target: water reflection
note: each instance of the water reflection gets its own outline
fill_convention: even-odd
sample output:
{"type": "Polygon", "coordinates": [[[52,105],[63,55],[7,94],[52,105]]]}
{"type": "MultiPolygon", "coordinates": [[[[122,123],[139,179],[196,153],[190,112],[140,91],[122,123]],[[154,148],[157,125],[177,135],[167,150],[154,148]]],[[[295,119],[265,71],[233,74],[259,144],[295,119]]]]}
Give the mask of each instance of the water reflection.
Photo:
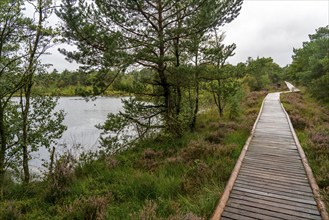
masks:
{"type": "MultiPolygon", "coordinates": [[[[109,113],[118,113],[122,108],[121,98],[115,97],[99,97],[95,100],[86,102],[83,98],[75,97],[62,97],[58,100],[58,104],[55,109],[56,110],[63,109],[66,113],[64,123],[68,129],[64,132],[62,137],[59,141],[59,145],[67,145],[68,149],[76,151],[72,146],[81,145],[82,149],[87,151],[96,149],[99,144],[98,139],[101,131],[94,127],[97,124],[103,123],[109,113]]],[[[33,153],[33,159],[30,163],[31,167],[37,168],[41,167],[42,159],[49,160],[49,152],[45,149],[41,149],[37,152],[33,153]]],[[[64,150],[57,146],[56,151],[61,152],[64,150]]],[[[72,152],[75,154],[79,154],[81,152],[72,152]]]]}

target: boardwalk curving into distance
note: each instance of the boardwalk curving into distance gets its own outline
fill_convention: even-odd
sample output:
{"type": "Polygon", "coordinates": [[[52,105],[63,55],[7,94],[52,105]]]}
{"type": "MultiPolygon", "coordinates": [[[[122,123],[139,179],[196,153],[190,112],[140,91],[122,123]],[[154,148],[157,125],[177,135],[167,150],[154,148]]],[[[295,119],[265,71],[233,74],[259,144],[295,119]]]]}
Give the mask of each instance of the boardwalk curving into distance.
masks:
{"type": "MultiPolygon", "coordinates": [[[[280,93],[270,93],[266,97],[254,126],[252,133],[242,151],[235,168],[215,211],[212,219],[240,219],[244,220],[255,219],[286,219],[290,220],[299,219],[320,219],[327,220],[328,216],[323,205],[319,199],[318,189],[306,160],[305,155],[300,146],[289,119],[280,101],[280,93]]],[[[293,85],[286,83],[290,91],[297,91],[293,85]]]]}

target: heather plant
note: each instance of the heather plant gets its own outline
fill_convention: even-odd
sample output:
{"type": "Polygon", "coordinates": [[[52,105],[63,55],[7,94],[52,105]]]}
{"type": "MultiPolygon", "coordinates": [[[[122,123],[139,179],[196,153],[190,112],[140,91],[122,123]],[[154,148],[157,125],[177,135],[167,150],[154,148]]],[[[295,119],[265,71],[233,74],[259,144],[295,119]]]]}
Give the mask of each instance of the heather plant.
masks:
{"type": "Polygon", "coordinates": [[[66,206],[65,215],[63,219],[75,219],[96,220],[105,220],[107,216],[106,209],[108,202],[108,198],[104,197],[90,196],[92,197],[86,198],[79,198],[73,201],[70,205],[66,206]]]}
{"type": "Polygon", "coordinates": [[[196,123],[196,132],[189,132],[179,138],[171,136],[167,133],[162,133],[139,140],[133,148],[129,148],[111,155],[106,153],[85,155],[76,160],[76,155],[67,153],[58,158],[54,157],[53,169],[50,169],[48,177],[33,184],[33,188],[25,188],[14,184],[10,190],[11,194],[6,195],[6,200],[0,203],[0,219],[3,213],[9,216],[10,212],[22,219],[139,219],[209,219],[216,204],[219,195],[223,190],[241,150],[249,134],[257,114],[248,114],[250,109],[259,108],[265,93],[255,94],[254,106],[248,108],[245,103],[248,98],[242,100],[242,106],[241,122],[233,121],[228,117],[229,113],[225,112],[224,117],[220,118],[215,107],[200,114],[196,123]],[[5,209],[10,203],[9,198],[14,198],[11,209],[5,209]],[[209,139],[211,135],[214,141],[218,139],[218,143],[209,139]]]}
{"type": "Polygon", "coordinates": [[[328,109],[320,103],[312,98],[307,94],[290,93],[288,94],[283,94],[281,99],[291,119],[293,125],[296,130],[298,137],[305,152],[308,160],[320,189],[321,194],[328,211],[329,209],[329,159],[329,134],[328,130],[329,126],[328,113],[328,109]]]}

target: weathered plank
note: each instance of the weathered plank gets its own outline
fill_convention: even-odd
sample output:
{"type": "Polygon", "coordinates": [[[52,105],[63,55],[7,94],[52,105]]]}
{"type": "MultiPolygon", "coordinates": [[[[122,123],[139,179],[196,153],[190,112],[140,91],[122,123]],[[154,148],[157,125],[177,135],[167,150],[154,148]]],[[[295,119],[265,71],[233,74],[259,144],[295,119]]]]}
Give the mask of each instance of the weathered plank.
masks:
{"type": "Polygon", "coordinates": [[[255,124],[251,138],[248,141],[247,149],[240,165],[238,173],[231,188],[226,204],[219,215],[224,219],[322,219],[315,200],[314,195],[304,168],[303,160],[298,149],[292,128],[279,100],[279,93],[270,93],[265,99],[263,103],[261,112],[255,124]]]}
{"type": "MultiPolygon", "coordinates": [[[[271,200],[267,201],[267,200],[263,198],[265,197],[255,198],[251,196],[244,196],[237,194],[232,194],[231,196],[232,200],[233,198],[238,200],[239,201],[247,201],[251,203],[258,203],[285,209],[299,212],[300,213],[306,213],[311,214],[317,216],[319,216],[317,211],[313,209],[316,207],[312,206],[309,208],[302,207],[298,206],[295,205],[297,204],[285,204],[280,202],[282,201],[275,201],[271,200]]],[[[300,216],[299,214],[295,214],[295,215],[300,216]]]]}
{"type": "Polygon", "coordinates": [[[316,205],[302,203],[294,201],[287,200],[280,198],[276,198],[269,196],[260,195],[252,193],[240,191],[235,191],[231,193],[232,196],[237,195],[243,196],[245,198],[253,198],[260,199],[264,202],[276,202],[282,204],[290,205],[295,207],[297,208],[301,208],[305,210],[313,210],[311,211],[317,212],[316,207],[316,205]]]}
{"type": "Polygon", "coordinates": [[[304,188],[302,189],[309,188],[309,185],[296,185],[293,183],[285,182],[281,181],[279,182],[274,179],[263,179],[260,177],[249,177],[244,175],[240,175],[237,179],[237,180],[241,179],[241,180],[249,182],[253,181],[261,183],[268,183],[280,185],[289,187],[293,187],[297,189],[304,188]]]}
{"type": "Polygon", "coordinates": [[[251,207],[256,208],[263,210],[266,210],[275,212],[275,216],[279,216],[283,218],[290,219],[302,218],[305,219],[321,219],[319,213],[312,214],[299,211],[300,210],[292,210],[290,209],[285,205],[276,206],[272,204],[274,203],[268,204],[267,204],[261,201],[263,200],[253,201],[247,201],[243,199],[237,199],[232,197],[230,201],[231,203],[240,204],[251,207]]]}

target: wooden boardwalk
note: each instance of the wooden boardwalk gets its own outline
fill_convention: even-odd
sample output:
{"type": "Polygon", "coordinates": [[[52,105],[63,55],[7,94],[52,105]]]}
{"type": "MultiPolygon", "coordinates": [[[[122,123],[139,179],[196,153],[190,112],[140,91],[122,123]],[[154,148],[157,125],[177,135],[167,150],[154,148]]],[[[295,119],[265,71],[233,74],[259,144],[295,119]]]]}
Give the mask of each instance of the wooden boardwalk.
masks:
{"type": "Polygon", "coordinates": [[[321,217],[309,180],[303,165],[301,155],[299,151],[287,117],[280,102],[280,93],[271,93],[265,98],[261,112],[253,130],[253,134],[246,145],[248,149],[241,153],[243,156],[239,158],[237,165],[239,169],[231,177],[235,175],[233,182],[227,183],[233,186],[227,186],[225,191],[228,191],[226,200],[223,196],[214,214],[213,219],[240,219],[244,220],[255,219],[285,219],[289,220],[300,219],[326,219],[321,217]]]}

